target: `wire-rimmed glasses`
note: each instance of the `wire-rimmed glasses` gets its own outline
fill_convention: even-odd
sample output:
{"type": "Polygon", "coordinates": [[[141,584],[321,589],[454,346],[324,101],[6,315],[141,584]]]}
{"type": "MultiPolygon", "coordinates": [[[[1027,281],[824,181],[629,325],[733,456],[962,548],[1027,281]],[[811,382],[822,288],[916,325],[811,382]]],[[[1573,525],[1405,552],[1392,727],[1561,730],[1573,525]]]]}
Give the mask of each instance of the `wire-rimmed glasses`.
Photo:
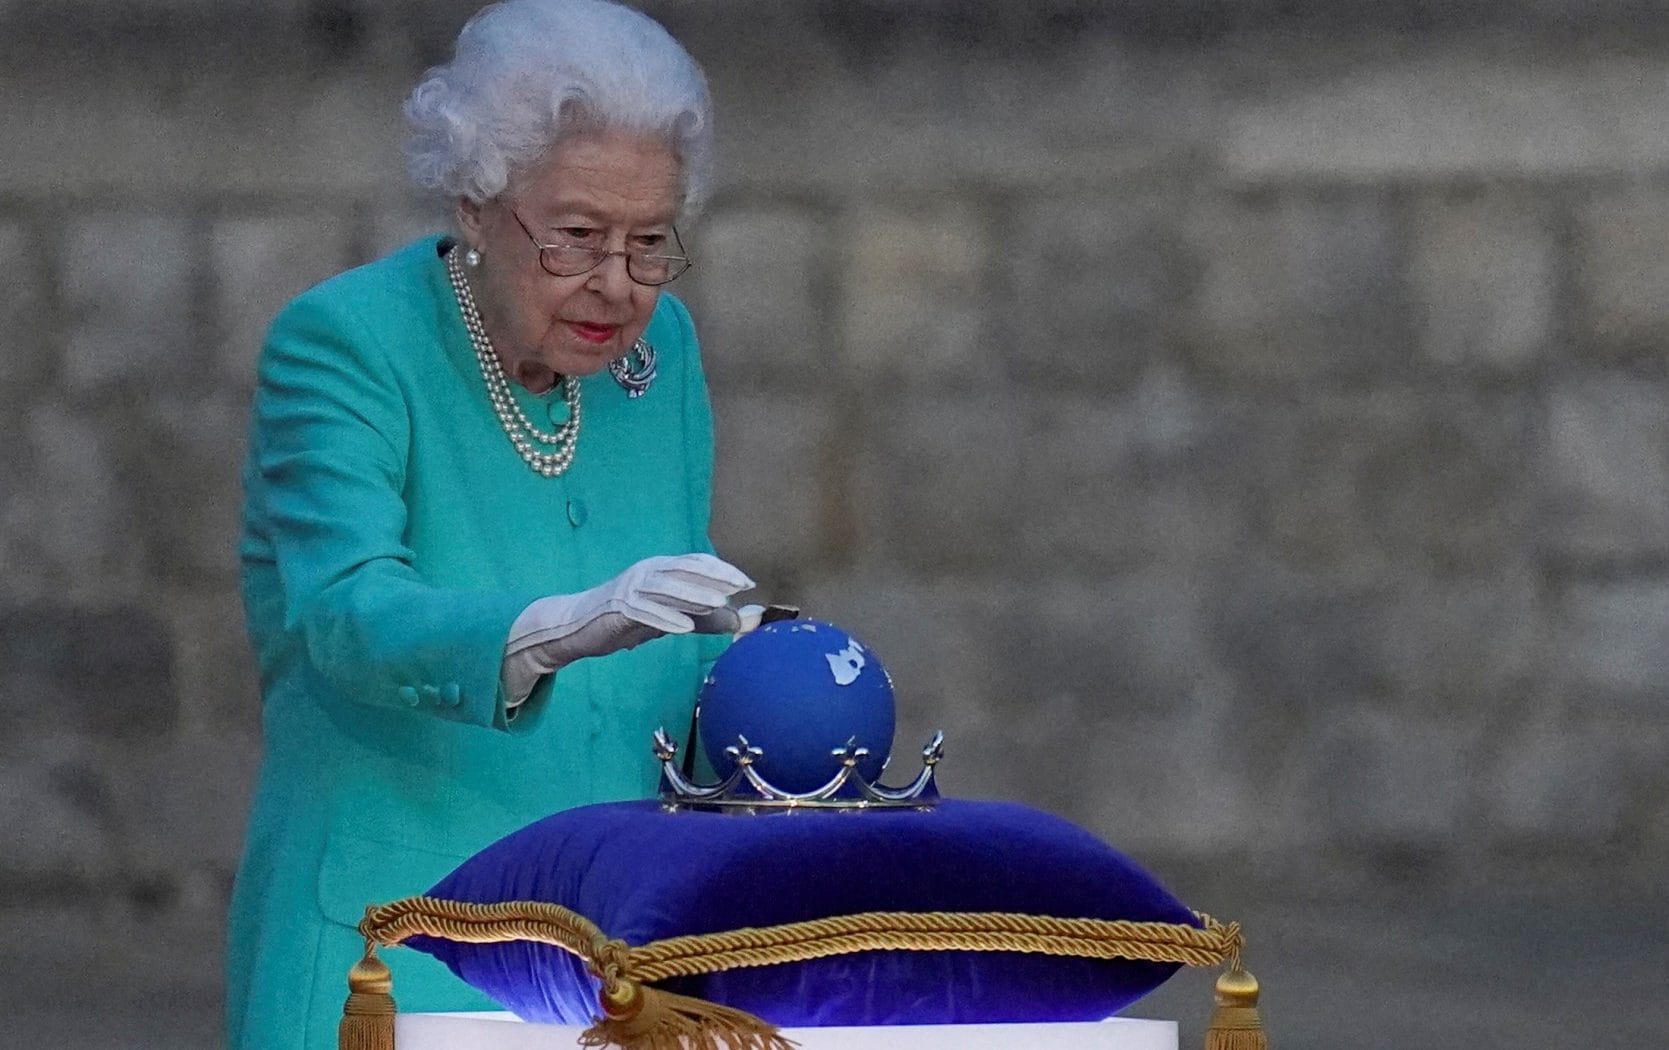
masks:
{"type": "Polygon", "coordinates": [[[692,261],[684,253],[684,249],[675,227],[671,231],[677,253],[650,252],[606,248],[560,242],[552,244],[543,243],[512,207],[510,212],[538,250],[541,267],[550,275],[556,277],[578,276],[596,268],[611,256],[624,256],[628,276],[636,283],[647,286],[664,285],[678,278],[691,267],[692,261]]]}

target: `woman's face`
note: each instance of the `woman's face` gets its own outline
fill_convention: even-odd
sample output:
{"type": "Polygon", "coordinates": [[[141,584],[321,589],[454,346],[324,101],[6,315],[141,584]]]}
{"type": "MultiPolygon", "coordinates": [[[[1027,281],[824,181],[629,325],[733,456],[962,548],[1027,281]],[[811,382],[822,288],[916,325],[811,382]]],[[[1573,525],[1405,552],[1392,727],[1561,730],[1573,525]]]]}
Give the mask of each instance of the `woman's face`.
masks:
{"type": "Polygon", "coordinates": [[[480,206],[462,199],[457,211],[466,244],[482,253],[480,267],[466,271],[505,373],[536,393],[549,389],[558,375],[589,376],[629,351],[646,326],[658,300],[659,288],[640,285],[629,276],[624,255],[611,255],[590,272],[568,277],[551,276],[542,266],[534,238],[541,244],[565,243],[653,253],[673,251],[671,231],[682,194],[679,165],[670,147],[659,137],[599,130],[564,139],[540,164],[521,174],[504,194],[480,206]]]}

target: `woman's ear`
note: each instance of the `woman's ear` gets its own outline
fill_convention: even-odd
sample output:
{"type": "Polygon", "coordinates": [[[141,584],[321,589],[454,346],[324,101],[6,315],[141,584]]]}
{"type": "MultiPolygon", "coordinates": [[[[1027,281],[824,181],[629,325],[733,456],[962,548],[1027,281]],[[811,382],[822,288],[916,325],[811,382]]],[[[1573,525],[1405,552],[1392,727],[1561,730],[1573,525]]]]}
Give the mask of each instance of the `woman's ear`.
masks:
{"type": "Polygon", "coordinates": [[[455,216],[467,248],[480,249],[483,238],[483,206],[467,197],[461,196],[456,200],[455,216]]]}

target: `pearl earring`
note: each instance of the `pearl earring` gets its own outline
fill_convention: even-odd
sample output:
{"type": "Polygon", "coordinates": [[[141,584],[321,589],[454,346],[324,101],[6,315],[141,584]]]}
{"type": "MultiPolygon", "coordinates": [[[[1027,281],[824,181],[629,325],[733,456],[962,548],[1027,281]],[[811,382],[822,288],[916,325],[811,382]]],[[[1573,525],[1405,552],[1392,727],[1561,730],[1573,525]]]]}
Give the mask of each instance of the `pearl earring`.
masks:
{"type": "Polygon", "coordinates": [[[481,253],[473,248],[469,248],[464,255],[464,261],[466,265],[473,269],[479,267],[482,259],[481,253]]]}

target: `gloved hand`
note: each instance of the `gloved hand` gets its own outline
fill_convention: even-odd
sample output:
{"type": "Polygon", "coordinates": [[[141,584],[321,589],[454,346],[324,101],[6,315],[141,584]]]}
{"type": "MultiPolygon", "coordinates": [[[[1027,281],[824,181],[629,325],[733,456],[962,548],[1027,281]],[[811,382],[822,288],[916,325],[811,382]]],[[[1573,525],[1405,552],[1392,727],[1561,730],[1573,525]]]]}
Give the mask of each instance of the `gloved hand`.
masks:
{"type": "Polygon", "coordinates": [[[730,596],[753,587],[754,582],[734,567],[710,554],[648,557],[606,583],[581,593],[543,597],[527,607],[511,626],[500,675],[508,703],[514,708],[530,695],[539,678],[575,660],[628,649],[661,635],[690,633],[735,634],[757,627],[762,610],[759,606],[730,607],[730,596]]]}

